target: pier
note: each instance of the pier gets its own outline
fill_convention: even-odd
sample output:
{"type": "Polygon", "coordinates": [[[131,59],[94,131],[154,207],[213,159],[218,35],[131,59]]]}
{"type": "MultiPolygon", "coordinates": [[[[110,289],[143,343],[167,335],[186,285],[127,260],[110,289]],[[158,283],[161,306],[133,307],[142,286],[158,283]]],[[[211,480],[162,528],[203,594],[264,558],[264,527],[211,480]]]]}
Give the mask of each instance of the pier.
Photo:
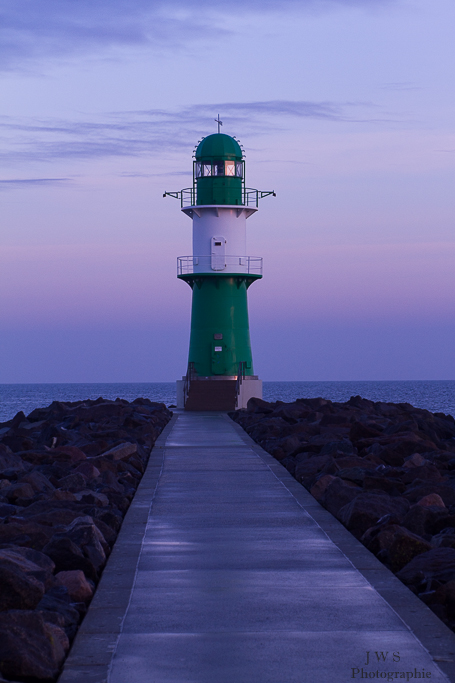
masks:
{"type": "Polygon", "coordinates": [[[68,658],[58,683],[342,683],[357,680],[430,680],[438,683],[455,679],[455,635],[325,509],[279,464],[223,413],[177,413],[158,439],[91,604],[68,658]]]}

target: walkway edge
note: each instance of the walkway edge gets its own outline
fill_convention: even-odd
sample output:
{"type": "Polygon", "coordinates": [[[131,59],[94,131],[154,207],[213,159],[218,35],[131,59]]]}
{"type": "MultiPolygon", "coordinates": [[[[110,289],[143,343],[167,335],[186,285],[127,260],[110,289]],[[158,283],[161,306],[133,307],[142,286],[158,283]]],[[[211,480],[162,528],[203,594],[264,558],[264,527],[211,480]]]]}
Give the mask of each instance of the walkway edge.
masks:
{"type": "Polygon", "coordinates": [[[330,539],[398,615],[418,640],[429,653],[435,663],[451,681],[455,681],[455,634],[409,589],[369,551],[333,516],[300,484],[292,476],[281,464],[261,447],[235,422],[226,413],[226,418],[232,425],[245,444],[252,448],[299,503],[309,513],[330,539]]]}
{"type": "Polygon", "coordinates": [[[75,638],[57,683],[107,683],[111,664],[127,610],[135,580],[137,567],[141,552],[145,529],[153,501],[153,493],[156,489],[160,478],[164,457],[166,440],[179,416],[175,413],[157,439],[151,452],[146,469],[130,506],[125,516],[118,536],[104,570],[92,602],[75,638]]]}

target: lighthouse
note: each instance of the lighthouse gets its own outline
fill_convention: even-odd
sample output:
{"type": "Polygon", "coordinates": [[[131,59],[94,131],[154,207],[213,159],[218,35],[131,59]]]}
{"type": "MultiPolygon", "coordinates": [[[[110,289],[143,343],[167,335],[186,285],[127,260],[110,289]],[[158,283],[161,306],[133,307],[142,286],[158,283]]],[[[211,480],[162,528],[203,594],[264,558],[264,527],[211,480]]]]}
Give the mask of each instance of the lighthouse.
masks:
{"type": "Polygon", "coordinates": [[[250,397],[262,397],[262,382],[254,373],[249,331],[247,291],[254,282],[262,278],[262,258],[248,255],[246,245],[246,220],[257,211],[260,198],[276,193],[247,188],[245,182],[245,160],[242,148],[235,138],[219,132],[221,123],[218,117],[218,132],[202,139],[196,147],[193,160],[193,186],[177,192],[167,192],[163,195],[180,199],[181,209],[192,221],[192,255],[177,258],[177,277],[187,283],[192,289],[191,329],[187,373],[177,384],[177,407],[187,410],[232,410],[245,407],[250,397]]]}

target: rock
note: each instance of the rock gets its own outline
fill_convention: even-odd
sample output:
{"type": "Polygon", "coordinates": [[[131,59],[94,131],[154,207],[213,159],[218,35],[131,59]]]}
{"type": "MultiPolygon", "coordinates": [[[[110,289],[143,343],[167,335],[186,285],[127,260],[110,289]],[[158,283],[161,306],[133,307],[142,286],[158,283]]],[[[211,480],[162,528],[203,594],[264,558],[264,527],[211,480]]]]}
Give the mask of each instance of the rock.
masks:
{"type": "Polygon", "coordinates": [[[8,499],[8,501],[13,502],[19,499],[31,499],[35,496],[35,492],[30,484],[26,483],[16,483],[18,484],[13,484],[6,488],[2,490],[2,495],[8,499]]]}
{"type": "Polygon", "coordinates": [[[434,493],[425,496],[416,503],[423,507],[437,507],[444,508],[446,507],[441,497],[438,494],[434,493]]]}
{"type": "Polygon", "coordinates": [[[41,552],[27,547],[22,547],[14,545],[10,545],[8,546],[3,546],[3,549],[8,549],[34,563],[46,571],[50,577],[52,575],[56,566],[48,556],[41,552]]]}
{"type": "Polygon", "coordinates": [[[35,470],[31,472],[20,478],[19,483],[25,483],[29,484],[35,492],[49,492],[53,491],[55,487],[51,484],[49,480],[45,475],[38,471],[35,470]]]}
{"type": "Polygon", "coordinates": [[[420,466],[416,466],[408,469],[402,480],[406,484],[410,484],[415,480],[419,479],[426,482],[441,482],[446,480],[440,473],[438,469],[435,465],[430,463],[420,466]]]}
{"type": "Polygon", "coordinates": [[[5,444],[0,443],[0,473],[8,472],[9,473],[15,473],[20,474],[25,472],[29,468],[28,464],[23,462],[21,458],[13,453],[5,444]]]}
{"type": "Polygon", "coordinates": [[[100,472],[94,465],[89,462],[85,461],[80,463],[74,471],[74,474],[78,473],[83,474],[87,481],[90,481],[100,476],[100,472]]]}
{"type": "Polygon", "coordinates": [[[6,503],[0,503],[0,518],[4,518],[15,514],[17,509],[15,505],[10,504],[6,503]]]}
{"type": "Polygon", "coordinates": [[[9,612],[0,614],[0,672],[7,678],[33,679],[39,681],[49,681],[55,679],[65,656],[65,646],[70,647],[63,631],[57,627],[46,622],[40,613],[23,610],[14,610],[9,612]]]}
{"type": "Polygon", "coordinates": [[[326,474],[316,480],[316,481],[311,488],[310,492],[313,497],[320,502],[323,497],[325,492],[327,488],[334,479],[336,477],[326,474]]]}
{"type": "Polygon", "coordinates": [[[455,489],[448,485],[435,482],[427,482],[420,480],[416,480],[413,484],[403,495],[406,498],[412,503],[415,503],[427,495],[436,493],[440,496],[446,506],[450,506],[455,504],[455,489]]]}
{"type": "Polygon", "coordinates": [[[423,506],[416,504],[411,506],[402,521],[402,525],[417,535],[424,537],[427,535],[432,535],[436,524],[440,519],[448,515],[446,508],[423,506]]]}
{"type": "Polygon", "coordinates": [[[338,478],[334,477],[334,480],[328,484],[320,502],[324,505],[329,512],[337,517],[340,509],[357,497],[362,491],[362,489],[351,482],[348,482],[338,478]]]}
{"type": "Polygon", "coordinates": [[[346,481],[350,481],[360,486],[363,484],[365,477],[369,471],[368,469],[357,467],[348,468],[342,469],[335,473],[335,475],[346,481]]]}
{"type": "Polygon", "coordinates": [[[408,468],[420,467],[427,463],[427,461],[422,455],[418,453],[414,453],[412,456],[408,456],[405,460],[403,464],[403,467],[408,468]]]}
{"type": "Polygon", "coordinates": [[[43,596],[45,591],[44,584],[33,576],[11,567],[11,565],[5,565],[0,559],[0,611],[15,609],[34,609],[38,604],[43,596]]]}
{"type": "Polygon", "coordinates": [[[376,424],[372,423],[368,423],[368,424],[356,421],[352,425],[350,429],[349,437],[351,441],[355,442],[361,439],[370,438],[374,438],[380,436],[382,430],[378,429],[376,424]]]}
{"type": "MultiPolygon", "coordinates": [[[[418,555],[428,551],[432,548],[431,544],[402,526],[393,524],[382,529],[366,546],[369,550],[377,555],[386,550],[387,563],[393,572],[397,572],[418,555]]],[[[364,537],[362,536],[362,543],[364,537]]]]}
{"type": "Polygon", "coordinates": [[[105,457],[111,456],[114,461],[123,459],[137,452],[137,444],[127,442],[118,445],[102,454],[105,457]]]}
{"type": "Polygon", "coordinates": [[[50,588],[53,582],[53,568],[51,560],[42,562],[43,554],[36,551],[25,549],[22,551],[14,547],[0,549],[0,565],[14,571],[21,572],[36,579],[44,584],[45,588],[50,588]],[[38,559],[38,563],[34,561],[38,559]]]}
{"type": "Polygon", "coordinates": [[[78,610],[71,606],[71,600],[65,586],[56,586],[46,593],[36,608],[36,611],[42,614],[44,619],[47,621],[53,620],[60,621],[59,617],[63,620],[65,632],[71,639],[76,632],[80,617],[78,610]],[[58,617],[54,617],[57,613],[58,617]]]}
{"type": "Polygon", "coordinates": [[[78,569],[82,570],[87,577],[94,580],[97,580],[97,570],[90,560],[86,557],[80,548],[69,538],[61,534],[56,534],[48,544],[43,548],[43,552],[49,556],[55,564],[57,572],[78,569]]]}
{"type": "Polygon", "coordinates": [[[295,478],[301,483],[307,486],[311,484],[316,474],[324,470],[324,472],[332,474],[337,470],[334,459],[329,455],[325,455],[323,456],[319,456],[307,457],[302,460],[297,459],[295,470],[295,478]]]}
{"type": "Polygon", "coordinates": [[[322,448],[320,454],[322,456],[326,455],[330,455],[334,457],[342,456],[355,455],[357,454],[357,448],[355,448],[351,441],[347,440],[342,441],[331,441],[325,444],[322,448]]]}
{"type": "Polygon", "coordinates": [[[414,558],[403,568],[396,575],[404,584],[417,586],[422,583],[422,580],[433,578],[443,583],[450,581],[455,579],[455,549],[451,548],[437,548],[421,554],[414,558]]]}
{"type": "Polygon", "coordinates": [[[56,460],[64,462],[77,463],[81,461],[85,461],[86,457],[85,453],[79,448],[75,446],[62,446],[52,451],[52,455],[56,460]]]}
{"type": "Polygon", "coordinates": [[[93,594],[93,589],[85,577],[84,573],[80,570],[74,570],[68,571],[59,572],[55,577],[57,585],[65,586],[68,591],[69,596],[73,602],[88,602],[91,598],[93,594]]]}
{"type": "Polygon", "coordinates": [[[444,529],[439,533],[433,536],[431,543],[433,547],[448,547],[455,548],[455,528],[449,527],[444,529]]]}
{"type": "Polygon", "coordinates": [[[371,492],[364,492],[355,497],[352,501],[339,510],[338,516],[340,520],[353,535],[359,538],[383,516],[389,514],[395,515],[399,518],[403,518],[409,507],[409,503],[403,498],[393,498],[385,494],[380,494],[371,492]]]}
{"type": "Polygon", "coordinates": [[[76,493],[86,489],[87,482],[87,478],[80,472],[76,472],[58,480],[58,488],[66,490],[73,492],[71,493],[76,493]]]}
{"type": "Polygon", "coordinates": [[[12,543],[32,548],[40,551],[49,541],[52,536],[53,532],[49,527],[37,524],[30,520],[21,520],[17,519],[13,522],[0,525],[0,543],[12,543]]]}

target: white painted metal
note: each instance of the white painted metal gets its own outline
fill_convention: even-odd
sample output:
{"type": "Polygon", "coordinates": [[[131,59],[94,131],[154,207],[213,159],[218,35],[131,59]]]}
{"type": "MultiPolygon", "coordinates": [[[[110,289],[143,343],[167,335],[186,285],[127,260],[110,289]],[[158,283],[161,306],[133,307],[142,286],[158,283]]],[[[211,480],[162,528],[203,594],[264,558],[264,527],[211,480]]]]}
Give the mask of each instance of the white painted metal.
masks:
{"type": "Polygon", "coordinates": [[[226,240],[224,236],[213,236],[211,239],[211,269],[214,271],[223,271],[226,267],[226,240]]]}
{"type": "Polygon", "coordinates": [[[236,206],[219,206],[195,206],[181,209],[193,219],[193,255],[199,257],[193,261],[194,273],[207,272],[207,262],[205,256],[210,258],[211,269],[218,272],[247,273],[246,244],[246,218],[256,211],[250,207],[236,206]],[[224,242],[224,254],[234,254],[239,257],[232,263],[222,265],[222,254],[214,251],[216,241],[220,241],[218,236],[223,236],[224,242]]]}

